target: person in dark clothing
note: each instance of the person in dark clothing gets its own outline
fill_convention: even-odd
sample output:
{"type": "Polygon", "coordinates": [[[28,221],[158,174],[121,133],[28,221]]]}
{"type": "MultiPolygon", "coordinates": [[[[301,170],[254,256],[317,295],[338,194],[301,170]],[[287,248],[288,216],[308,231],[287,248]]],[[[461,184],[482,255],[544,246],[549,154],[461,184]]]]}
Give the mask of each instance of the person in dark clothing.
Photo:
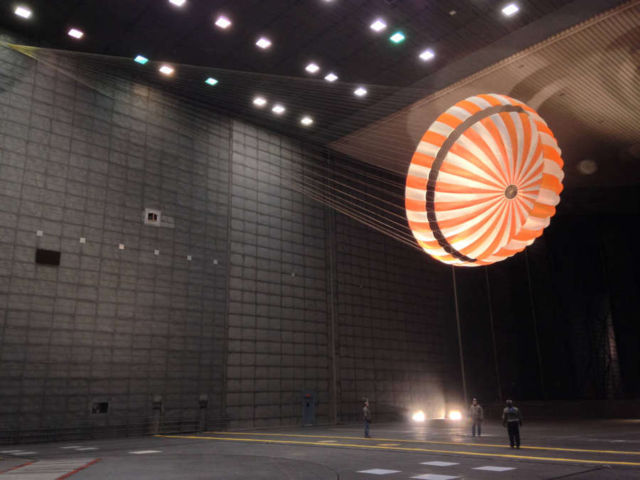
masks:
{"type": "Polygon", "coordinates": [[[473,398],[472,404],[469,409],[469,417],[472,422],[472,436],[476,436],[476,430],[478,436],[481,436],[481,430],[483,418],[483,409],[479,404],[476,398],[473,398]]]}
{"type": "Polygon", "coordinates": [[[507,406],[504,408],[502,418],[503,426],[507,427],[511,449],[512,448],[520,448],[520,434],[519,430],[522,425],[522,416],[520,410],[514,406],[512,400],[507,400],[506,402],[507,406]]]}
{"type": "Polygon", "coordinates": [[[365,400],[364,403],[363,410],[364,430],[364,434],[365,438],[370,438],[370,432],[371,414],[368,400],[365,400]]]}

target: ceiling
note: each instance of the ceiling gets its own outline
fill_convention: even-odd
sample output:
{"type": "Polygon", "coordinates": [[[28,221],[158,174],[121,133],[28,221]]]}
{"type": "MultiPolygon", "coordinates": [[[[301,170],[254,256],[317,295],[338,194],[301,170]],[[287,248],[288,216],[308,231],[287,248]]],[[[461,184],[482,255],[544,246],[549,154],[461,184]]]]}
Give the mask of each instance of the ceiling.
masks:
{"type": "MultiPolygon", "coordinates": [[[[511,0],[188,0],[182,8],[163,0],[20,0],[34,11],[32,18],[26,21],[13,14],[16,3],[5,0],[0,7],[0,27],[15,33],[32,45],[98,54],[125,59],[133,70],[132,58],[141,53],[152,60],[171,62],[179,66],[177,82],[165,86],[176,93],[215,105],[225,110],[291,134],[298,134],[321,143],[336,139],[541,40],[622,2],[615,0],[515,0],[521,10],[511,17],[505,17],[500,10],[511,0]],[[291,115],[274,125],[251,105],[251,96],[260,91],[270,92],[274,98],[286,98],[291,115]],[[331,70],[340,76],[329,94],[311,92],[312,88],[327,88],[326,82],[316,79],[312,85],[304,67],[311,59],[320,65],[322,75],[331,70]],[[216,95],[203,99],[204,87],[200,78],[206,69],[235,82],[233,90],[224,90],[229,82],[220,82],[216,95]],[[296,114],[310,112],[317,121],[312,135],[300,130],[296,114]],[[226,31],[214,27],[213,22],[220,13],[233,20],[233,25],[226,31]],[[267,52],[256,48],[255,41],[262,34],[270,38],[274,44],[267,52]],[[368,27],[377,18],[384,18],[389,27],[378,35],[368,27]],[[364,99],[354,98],[353,86],[368,84],[369,95],[364,99]],[[394,46],[387,37],[399,29],[407,36],[403,43],[394,46]],[[419,61],[418,54],[427,48],[433,49],[436,58],[427,62],[419,61]],[[66,35],[71,26],[86,32],[80,42],[66,35]],[[391,105],[379,107],[394,94],[396,99],[391,105]],[[271,82],[264,74],[278,76],[271,82]],[[240,81],[237,72],[247,72],[240,81]]],[[[137,75],[151,82],[157,81],[157,70],[135,70],[137,75]]],[[[105,66],[110,60],[100,57],[105,66]]]]}
{"type": "Polygon", "coordinates": [[[404,176],[418,139],[436,117],[454,103],[476,93],[491,92],[508,94],[539,110],[558,138],[566,164],[568,188],[638,186],[640,182],[640,69],[640,1],[594,0],[189,0],[180,8],[161,0],[21,0],[35,12],[28,22],[13,15],[14,1],[0,3],[0,29],[8,31],[27,44],[69,52],[84,52],[96,55],[76,56],[89,68],[132,76],[138,81],[159,85],[181,97],[315,143],[404,176]],[[251,103],[254,94],[267,92],[274,100],[286,99],[287,115],[275,122],[270,110],[256,110],[251,103]],[[170,62],[178,67],[176,78],[165,82],[154,68],[142,68],[131,60],[139,53],[157,62],[170,62]],[[234,21],[231,28],[223,32],[212,24],[220,13],[234,21]],[[384,34],[375,34],[368,26],[379,16],[389,25],[384,34]],[[301,129],[298,120],[303,112],[314,115],[314,129],[301,129]],[[516,1],[521,11],[508,19],[500,11],[510,1],[516,1]],[[271,39],[274,45],[265,52],[254,46],[257,38],[264,35],[271,39]],[[202,78],[211,72],[222,81],[212,90],[203,85],[202,78]],[[321,76],[312,77],[303,69],[310,60],[321,65],[321,76]],[[408,37],[399,46],[389,42],[388,36],[399,29],[408,37]],[[80,42],[66,35],[70,26],[82,29],[86,35],[80,42]],[[364,84],[370,92],[363,100],[353,96],[353,88],[364,84]],[[417,55],[427,47],[437,55],[429,62],[420,61],[417,55]],[[321,77],[330,70],[341,78],[330,85],[321,77]],[[594,164],[597,172],[585,174],[594,164]]]}

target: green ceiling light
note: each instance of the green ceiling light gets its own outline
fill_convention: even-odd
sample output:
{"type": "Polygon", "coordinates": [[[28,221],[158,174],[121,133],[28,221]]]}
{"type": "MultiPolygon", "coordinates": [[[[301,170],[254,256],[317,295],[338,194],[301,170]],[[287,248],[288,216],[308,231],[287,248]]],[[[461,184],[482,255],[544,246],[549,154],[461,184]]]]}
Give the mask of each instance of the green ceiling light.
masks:
{"type": "Polygon", "coordinates": [[[218,80],[212,77],[210,77],[205,80],[205,83],[211,86],[215,86],[218,82],[218,80]]]}
{"type": "Polygon", "coordinates": [[[142,55],[137,55],[134,60],[135,62],[140,64],[143,65],[147,63],[149,61],[148,58],[147,58],[142,55]]]}
{"type": "Polygon", "coordinates": [[[390,41],[396,44],[402,43],[406,38],[404,34],[400,31],[398,31],[389,37],[390,41]]]}

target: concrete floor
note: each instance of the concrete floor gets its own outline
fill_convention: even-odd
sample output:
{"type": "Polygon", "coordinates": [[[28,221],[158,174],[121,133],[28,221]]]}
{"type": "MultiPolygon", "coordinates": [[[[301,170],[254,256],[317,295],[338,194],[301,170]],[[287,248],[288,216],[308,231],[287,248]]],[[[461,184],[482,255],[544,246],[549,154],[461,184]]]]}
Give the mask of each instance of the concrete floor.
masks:
{"type": "Polygon", "coordinates": [[[226,480],[245,479],[363,480],[378,479],[392,480],[416,478],[427,480],[479,479],[560,479],[603,480],[640,479],[640,420],[610,420],[555,423],[532,422],[522,428],[522,448],[514,451],[508,447],[505,430],[498,424],[486,423],[481,438],[472,438],[465,423],[446,421],[433,421],[426,424],[373,424],[371,439],[363,439],[360,426],[317,427],[167,436],[11,446],[0,446],[0,477],[18,480],[49,480],[67,478],[73,471],[73,479],[222,479],[226,480]],[[481,467],[496,467],[505,471],[488,470],[481,467]]]}

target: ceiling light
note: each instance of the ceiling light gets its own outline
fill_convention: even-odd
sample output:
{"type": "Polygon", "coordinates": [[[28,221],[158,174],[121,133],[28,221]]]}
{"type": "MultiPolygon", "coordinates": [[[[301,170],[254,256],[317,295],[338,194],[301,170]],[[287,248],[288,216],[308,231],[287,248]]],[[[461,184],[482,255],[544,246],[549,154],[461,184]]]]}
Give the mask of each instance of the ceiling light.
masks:
{"type": "Polygon", "coordinates": [[[169,0],[169,2],[179,7],[182,7],[186,2],[186,0],[169,0]]]}
{"type": "Polygon", "coordinates": [[[371,29],[377,32],[379,32],[385,29],[387,25],[386,24],[382,19],[376,19],[370,26],[371,29]]]}
{"type": "Polygon", "coordinates": [[[261,37],[256,43],[256,45],[260,48],[265,49],[269,48],[272,44],[272,42],[268,39],[264,37],[261,37]]]}
{"type": "Polygon", "coordinates": [[[72,37],[77,39],[81,39],[84,35],[85,34],[81,31],[75,28],[71,28],[68,32],[68,35],[72,37]]]}
{"type": "Polygon", "coordinates": [[[398,44],[404,41],[406,37],[405,36],[402,32],[398,31],[399,32],[396,32],[389,38],[391,42],[398,44]]]}
{"type": "Polygon", "coordinates": [[[218,82],[218,80],[212,77],[210,77],[205,80],[205,83],[211,86],[213,86],[220,82],[218,82]]]}
{"type": "Polygon", "coordinates": [[[140,64],[143,65],[147,63],[149,61],[148,58],[147,58],[142,55],[137,55],[134,59],[135,62],[140,64]]]}
{"type": "Polygon", "coordinates": [[[14,11],[15,15],[19,16],[23,18],[28,19],[32,16],[32,10],[27,7],[21,6],[17,6],[14,11]]]}
{"type": "Polygon", "coordinates": [[[517,4],[513,3],[507,5],[502,9],[502,13],[506,16],[509,17],[513,15],[519,11],[519,8],[517,4]]]}
{"type": "Polygon", "coordinates": [[[312,62],[313,63],[309,63],[305,68],[306,71],[313,74],[317,72],[320,68],[317,64],[312,62]]]}
{"type": "Polygon", "coordinates": [[[272,108],[272,112],[278,115],[280,115],[284,113],[286,109],[285,108],[285,107],[280,104],[275,104],[272,108]]]}
{"type": "Polygon", "coordinates": [[[215,25],[222,29],[226,29],[231,26],[232,23],[227,17],[220,15],[215,22],[215,25]]]}
{"type": "Polygon", "coordinates": [[[339,77],[335,74],[332,72],[331,72],[324,77],[325,80],[329,82],[333,82],[337,80],[339,77]]]}
{"type": "Polygon", "coordinates": [[[367,93],[367,92],[366,88],[362,87],[358,87],[354,92],[355,95],[361,97],[365,96],[367,93]]]}
{"type": "Polygon", "coordinates": [[[308,116],[304,116],[300,121],[301,124],[305,126],[309,126],[313,124],[313,122],[314,122],[312,118],[308,116]]]}
{"type": "Polygon", "coordinates": [[[267,104],[267,100],[264,97],[258,96],[253,99],[253,104],[258,107],[263,107],[267,104]]]}
{"type": "Polygon", "coordinates": [[[434,50],[428,49],[420,53],[419,57],[424,61],[427,61],[432,59],[436,56],[435,55],[433,51],[434,50]]]}
{"type": "Polygon", "coordinates": [[[162,65],[159,69],[160,73],[165,74],[163,75],[169,76],[173,74],[174,72],[174,68],[170,66],[165,64],[166,65],[162,65]]]}

